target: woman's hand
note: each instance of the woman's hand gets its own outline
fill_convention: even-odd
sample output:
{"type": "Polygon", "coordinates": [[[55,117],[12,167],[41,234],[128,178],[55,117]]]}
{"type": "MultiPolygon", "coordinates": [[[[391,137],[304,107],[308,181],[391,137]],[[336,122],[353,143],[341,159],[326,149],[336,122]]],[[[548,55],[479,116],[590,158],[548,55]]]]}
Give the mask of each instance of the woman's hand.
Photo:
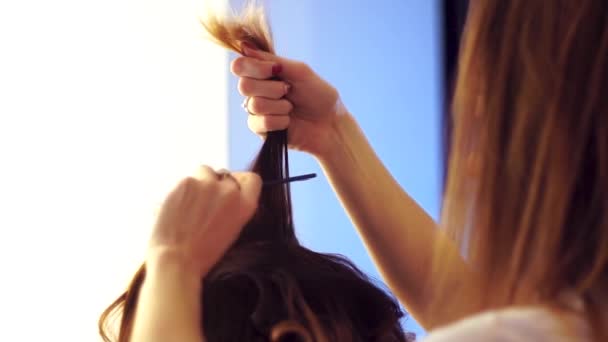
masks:
{"type": "Polygon", "coordinates": [[[158,218],[151,237],[147,258],[147,264],[163,263],[168,260],[196,276],[204,276],[215,265],[238,236],[240,231],[256,210],[261,189],[261,181],[258,175],[249,172],[243,173],[217,173],[204,165],[198,171],[196,175],[182,180],[167,197],[160,210],[158,218]]]}
{"type": "Polygon", "coordinates": [[[309,152],[315,155],[322,154],[327,146],[332,129],[337,117],[346,112],[340,100],[337,90],[322,79],[306,64],[276,56],[253,48],[247,44],[243,44],[243,52],[245,56],[236,59],[232,62],[231,71],[240,78],[238,87],[241,94],[249,98],[244,101],[249,113],[248,124],[250,129],[257,134],[263,135],[267,132],[285,129],[289,127],[289,144],[293,148],[309,152]]]}

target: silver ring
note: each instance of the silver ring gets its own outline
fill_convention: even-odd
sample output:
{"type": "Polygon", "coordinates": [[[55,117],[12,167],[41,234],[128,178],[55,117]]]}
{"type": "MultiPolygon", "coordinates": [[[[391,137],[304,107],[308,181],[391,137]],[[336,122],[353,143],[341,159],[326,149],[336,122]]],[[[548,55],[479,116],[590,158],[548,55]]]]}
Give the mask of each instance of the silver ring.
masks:
{"type": "Polygon", "coordinates": [[[256,115],[250,111],[248,107],[249,102],[251,98],[252,97],[248,97],[250,96],[246,97],[241,105],[247,113],[251,115],[256,115]]]}

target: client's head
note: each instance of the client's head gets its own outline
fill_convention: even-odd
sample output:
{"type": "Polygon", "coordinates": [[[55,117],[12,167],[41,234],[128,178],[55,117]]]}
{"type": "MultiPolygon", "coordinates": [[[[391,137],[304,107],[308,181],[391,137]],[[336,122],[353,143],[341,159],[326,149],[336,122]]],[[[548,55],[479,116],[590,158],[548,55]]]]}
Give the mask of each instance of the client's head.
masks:
{"type": "MultiPolygon", "coordinates": [[[[203,312],[201,326],[207,341],[385,341],[409,341],[414,338],[403,331],[400,321],[404,315],[396,300],[375,284],[344,257],[314,252],[302,246],[297,240],[292,222],[291,202],[288,184],[265,186],[260,196],[258,210],[244,228],[237,241],[214,268],[202,280],[201,308],[203,312]]],[[[247,42],[272,53],[272,42],[262,12],[251,7],[239,18],[221,18],[211,17],[203,23],[211,35],[224,46],[239,51],[241,42],[247,42]]],[[[260,175],[264,181],[288,178],[287,131],[269,132],[258,156],[251,169],[260,175]]],[[[106,342],[113,341],[108,330],[111,316],[115,313],[122,314],[117,341],[122,342],[128,341],[134,317],[138,294],[145,277],[145,266],[141,266],[127,291],[122,295],[103,313],[99,323],[101,335],[106,342]]]]}
{"type": "Polygon", "coordinates": [[[339,256],[315,253],[295,243],[260,242],[245,244],[230,251],[205,280],[202,306],[205,313],[203,324],[208,341],[289,341],[291,337],[298,341],[408,341],[399,323],[403,314],[396,301],[375,285],[347,259],[339,256]]]}
{"type": "MultiPolygon", "coordinates": [[[[397,302],[369,279],[348,260],[340,256],[316,253],[296,243],[268,242],[246,243],[231,249],[204,279],[201,300],[201,307],[204,313],[201,327],[208,342],[257,341],[412,341],[414,336],[403,332],[400,320],[404,315],[397,302]]],[[[128,290],[104,312],[100,321],[100,328],[105,341],[128,342],[137,302],[137,296],[145,276],[145,270],[142,266],[128,290]],[[112,340],[108,322],[114,313],[122,313],[118,337],[112,340]]]]}

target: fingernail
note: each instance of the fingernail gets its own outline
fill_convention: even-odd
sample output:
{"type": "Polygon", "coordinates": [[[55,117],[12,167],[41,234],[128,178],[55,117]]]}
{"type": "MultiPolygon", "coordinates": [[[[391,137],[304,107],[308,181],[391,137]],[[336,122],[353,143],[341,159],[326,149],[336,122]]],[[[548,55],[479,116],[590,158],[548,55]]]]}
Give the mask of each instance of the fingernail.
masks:
{"type": "Polygon", "coordinates": [[[286,83],[284,87],[285,89],[284,93],[285,95],[288,94],[291,88],[291,85],[287,83],[286,83]]]}
{"type": "Polygon", "coordinates": [[[279,75],[281,73],[283,69],[281,64],[275,64],[272,68],[272,75],[275,76],[279,75]]]}

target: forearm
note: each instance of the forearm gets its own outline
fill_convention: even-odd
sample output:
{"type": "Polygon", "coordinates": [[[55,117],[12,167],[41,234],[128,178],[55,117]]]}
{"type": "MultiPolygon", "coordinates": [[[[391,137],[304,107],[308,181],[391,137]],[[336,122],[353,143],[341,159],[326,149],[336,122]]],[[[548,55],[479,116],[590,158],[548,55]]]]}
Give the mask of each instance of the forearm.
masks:
{"type": "Polygon", "coordinates": [[[146,264],[146,278],[143,284],[139,295],[133,330],[129,342],[200,342],[204,341],[201,331],[201,309],[200,305],[201,287],[200,277],[186,271],[180,265],[169,258],[165,258],[156,262],[146,264]]]}
{"type": "Polygon", "coordinates": [[[459,277],[467,277],[467,268],[455,245],[438,230],[436,223],[414,200],[404,192],[379,159],[351,115],[347,114],[340,117],[335,125],[330,148],[318,157],[325,172],[349,216],[357,228],[380,271],[392,290],[413,316],[425,327],[430,327],[444,319],[427,314],[431,300],[437,298],[430,285],[434,283],[431,272],[434,243],[438,240],[443,244],[442,248],[452,254],[454,279],[449,279],[444,283],[448,286],[462,282],[459,277]]]}

